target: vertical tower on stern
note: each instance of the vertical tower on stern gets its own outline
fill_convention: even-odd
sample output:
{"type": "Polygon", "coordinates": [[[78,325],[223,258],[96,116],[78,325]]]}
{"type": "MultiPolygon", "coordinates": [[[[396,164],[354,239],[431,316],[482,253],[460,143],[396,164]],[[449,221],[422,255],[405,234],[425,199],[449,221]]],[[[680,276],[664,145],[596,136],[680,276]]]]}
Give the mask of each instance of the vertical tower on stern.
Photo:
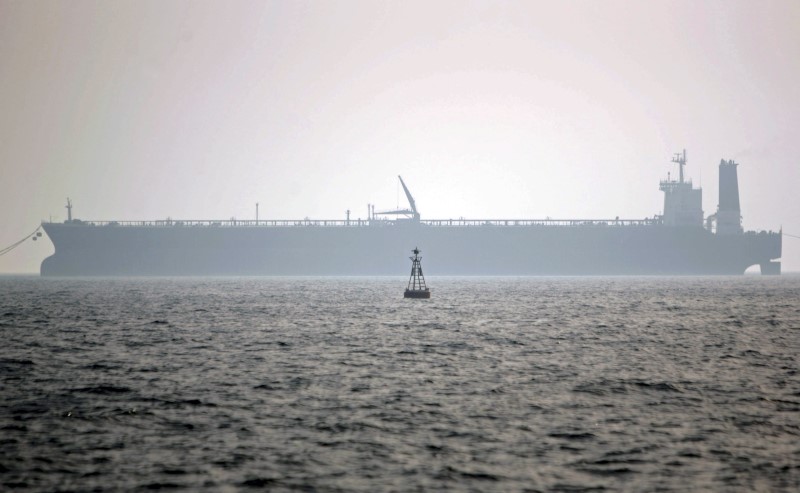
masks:
{"type": "Polygon", "coordinates": [[[718,209],[715,216],[717,223],[717,234],[724,235],[735,234],[739,234],[743,233],[739,194],[737,168],[738,164],[732,160],[727,161],[723,159],[720,163],[719,168],[719,200],[718,209]]]}

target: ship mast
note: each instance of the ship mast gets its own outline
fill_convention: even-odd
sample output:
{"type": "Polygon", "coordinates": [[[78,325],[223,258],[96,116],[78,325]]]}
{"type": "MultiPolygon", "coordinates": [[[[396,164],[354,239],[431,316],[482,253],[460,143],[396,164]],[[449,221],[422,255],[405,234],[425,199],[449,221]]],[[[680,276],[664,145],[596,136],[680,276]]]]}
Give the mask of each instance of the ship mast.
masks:
{"type": "Polygon", "coordinates": [[[684,183],[684,167],[686,164],[686,150],[684,149],[682,153],[675,153],[671,161],[679,165],[679,183],[684,183]]]}

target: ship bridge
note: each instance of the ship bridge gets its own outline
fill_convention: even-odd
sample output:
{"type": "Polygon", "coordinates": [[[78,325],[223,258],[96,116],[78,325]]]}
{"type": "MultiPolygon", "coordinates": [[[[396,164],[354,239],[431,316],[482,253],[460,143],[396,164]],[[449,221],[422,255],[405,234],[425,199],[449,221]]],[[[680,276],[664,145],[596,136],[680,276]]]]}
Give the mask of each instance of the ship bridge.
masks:
{"type": "Polygon", "coordinates": [[[668,180],[661,180],[659,188],[665,193],[664,200],[664,208],[663,221],[666,226],[697,227],[703,227],[702,189],[693,187],[691,180],[684,180],[684,167],[687,163],[685,148],[682,153],[674,155],[672,162],[678,164],[679,170],[679,180],[671,180],[668,173],[668,180]]]}

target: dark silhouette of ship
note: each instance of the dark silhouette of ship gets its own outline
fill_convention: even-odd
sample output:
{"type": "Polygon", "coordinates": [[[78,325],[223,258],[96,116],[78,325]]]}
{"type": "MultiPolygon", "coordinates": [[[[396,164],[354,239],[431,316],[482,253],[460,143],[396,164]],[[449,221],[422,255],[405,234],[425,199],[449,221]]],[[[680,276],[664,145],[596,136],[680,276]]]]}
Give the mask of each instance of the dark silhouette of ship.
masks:
{"type": "Polygon", "coordinates": [[[47,276],[135,275],[396,275],[404,271],[403,252],[409,243],[423,245],[436,275],[718,275],[741,274],[748,268],[759,264],[762,274],[780,274],[782,232],[746,231],[742,230],[736,162],[723,160],[719,166],[719,204],[716,213],[704,218],[702,208],[702,190],[684,179],[685,151],[673,158],[679,169],[679,178],[660,181],[660,190],[665,193],[663,214],[645,219],[562,220],[550,219],[422,219],[410,191],[399,178],[410,206],[405,209],[377,213],[371,205],[367,219],[351,220],[349,210],[344,220],[234,220],[86,221],[72,218],[72,204],[68,203],[68,220],[62,223],[44,222],[42,226],[55,246],[55,254],[42,261],[41,274],[47,276]]]}

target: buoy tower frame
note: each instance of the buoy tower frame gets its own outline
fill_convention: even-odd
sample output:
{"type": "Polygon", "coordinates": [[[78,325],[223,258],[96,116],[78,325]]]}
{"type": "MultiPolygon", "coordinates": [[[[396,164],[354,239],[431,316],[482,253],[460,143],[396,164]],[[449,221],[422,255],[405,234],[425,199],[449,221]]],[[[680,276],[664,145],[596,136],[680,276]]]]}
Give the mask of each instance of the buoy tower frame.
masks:
{"type": "Polygon", "coordinates": [[[421,266],[420,250],[416,248],[411,252],[415,253],[413,257],[409,257],[412,261],[412,268],[410,277],[407,288],[404,294],[404,298],[419,298],[426,299],[430,298],[430,290],[427,288],[421,266]]]}

